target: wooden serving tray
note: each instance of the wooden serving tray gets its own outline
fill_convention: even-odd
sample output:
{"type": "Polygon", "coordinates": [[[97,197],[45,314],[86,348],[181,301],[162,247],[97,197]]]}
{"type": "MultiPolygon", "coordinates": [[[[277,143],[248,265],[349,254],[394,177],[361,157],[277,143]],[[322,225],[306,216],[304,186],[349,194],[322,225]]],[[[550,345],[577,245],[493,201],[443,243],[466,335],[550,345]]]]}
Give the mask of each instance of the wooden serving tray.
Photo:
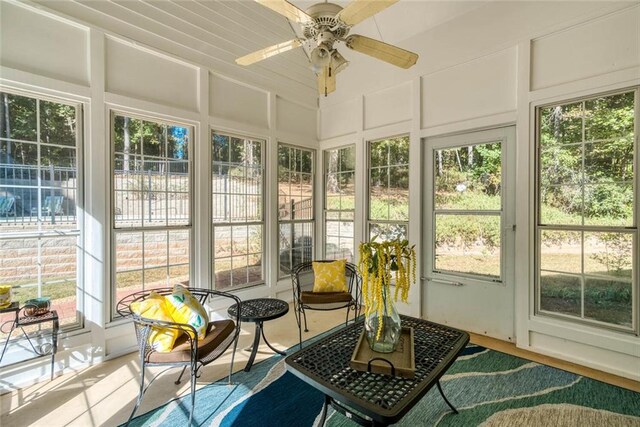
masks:
{"type": "Polygon", "coordinates": [[[365,331],[363,330],[354,349],[350,363],[350,367],[356,370],[412,379],[415,375],[414,335],[413,328],[409,327],[402,327],[400,340],[396,349],[393,353],[381,353],[373,351],[369,346],[365,336],[365,331]],[[375,358],[387,360],[370,360],[375,358]]]}

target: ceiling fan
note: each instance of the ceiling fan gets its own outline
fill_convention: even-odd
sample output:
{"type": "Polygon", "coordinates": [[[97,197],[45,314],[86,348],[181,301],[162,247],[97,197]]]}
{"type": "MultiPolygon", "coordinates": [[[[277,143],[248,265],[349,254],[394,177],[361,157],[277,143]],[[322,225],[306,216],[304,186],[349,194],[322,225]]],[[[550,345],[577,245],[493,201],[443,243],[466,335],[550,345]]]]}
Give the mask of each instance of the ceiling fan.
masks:
{"type": "Polygon", "coordinates": [[[385,9],[399,0],[354,0],[344,8],[338,5],[326,2],[314,4],[304,11],[285,0],[254,0],[302,26],[303,37],[274,45],[235,59],[237,64],[246,66],[304,45],[311,49],[310,58],[312,69],[318,74],[318,90],[320,95],[326,95],[336,90],[336,75],[350,63],[336,50],[335,43],[344,43],[348,48],[405,69],[414,65],[418,58],[417,54],[362,35],[348,35],[351,27],[385,9]]]}

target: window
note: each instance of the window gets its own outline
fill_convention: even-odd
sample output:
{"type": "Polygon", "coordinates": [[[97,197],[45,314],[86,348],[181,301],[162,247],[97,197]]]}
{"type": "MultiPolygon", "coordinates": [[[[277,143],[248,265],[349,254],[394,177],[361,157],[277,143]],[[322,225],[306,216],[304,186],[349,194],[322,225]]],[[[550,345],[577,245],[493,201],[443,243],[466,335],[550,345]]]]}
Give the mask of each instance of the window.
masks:
{"type": "Polygon", "coordinates": [[[325,259],[346,259],[352,263],[354,259],[354,225],[355,203],[355,145],[347,147],[324,151],[325,199],[325,259]]]}
{"type": "Polygon", "coordinates": [[[216,289],[263,283],[264,182],[263,155],[264,141],[257,140],[212,132],[212,181],[213,261],[214,283],[216,289]]]}
{"type": "Polygon", "coordinates": [[[434,240],[435,244],[433,271],[437,273],[446,273],[481,276],[499,282],[502,276],[501,235],[503,216],[502,172],[503,144],[500,140],[485,143],[438,149],[433,150],[434,192],[433,196],[434,240]]]}
{"type": "Polygon", "coordinates": [[[191,174],[190,145],[193,132],[192,127],[117,113],[112,113],[111,138],[113,150],[113,236],[112,240],[113,260],[114,304],[127,294],[141,290],[173,285],[178,282],[188,281],[190,276],[191,218],[191,174]]]}
{"type": "Polygon", "coordinates": [[[278,215],[279,237],[279,278],[288,275],[292,267],[302,262],[313,260],[314,198],[314,182],[313,178],[314,170],[314,151],[308,149],[279,144],[278,149],[278,215]]]}
{"type": "Polygon", "coordinates": [[[409,136],[403,136],[369,142],[369,188],[368,211],[369,235],[371,240],[408,239],[409,200],[409,136]]]}
{"type": "Polygon", "coordinates": [[[637,331],[638,265],[638,224],[637,175],[638,149],[634,132],[638,113],[637,90],[611,95],[605,95],[573,102],[539,107],[537,111],[537,273],[536,306],[538,313],[563,317],[616,328],[637,331]]]}
{"type": "Polygon", "coordinates": [[[57,310],[62,327],[82,327],[82,299],[78,297],[82,289],[82,267],[80,245],[82,222],[79,212],[81,201],[82,176],[80,172],[81,136],[80,127],[81,105],[36,97],[0,92],[0,285],[12,285],[15,300],[21,303],[36,297],[50,297],[53,309],[57,310]]]}

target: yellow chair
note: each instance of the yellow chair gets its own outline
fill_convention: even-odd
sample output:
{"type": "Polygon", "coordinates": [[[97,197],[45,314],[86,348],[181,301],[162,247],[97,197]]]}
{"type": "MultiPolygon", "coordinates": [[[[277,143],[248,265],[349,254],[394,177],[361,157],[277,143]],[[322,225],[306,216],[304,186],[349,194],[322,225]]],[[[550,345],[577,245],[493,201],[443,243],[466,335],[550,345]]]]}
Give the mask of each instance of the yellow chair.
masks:
{"type": "MultiPolygon", "coordinates": [[[[189,417],[189,426],[191,424],[195,402],[195,388],[200,369],[220,357],[233,344],[233,351],[230,366],[228,380],[230,385],[233,368],[233,363],[241,325],[239,315],[234,319],[212,321],[208,323],[207,333],[203,339],[197,339],[197,334],[195,329],[191,324],[162,321],[142,317],[131,310],[131,305],[142,301],[156,294],[165,296],[172,294],[174,288],[161,288],[137,292],[127,296],[117,303],[117,312],[122,316],[132,318],[135,328],[141,364],[141,379],[139,396],[127,423],[128,424],[138,408],[147,389],[158,376],[154,377],[146,387],[144,381],[146,366],[183,367],[182,371],[175,384],[179,384],[186,369],[190,367],[191,403],[191,409],[189,417]],[[161,333],[167,333],[168,328],[179,331],[179,336],[176,340],[172,350],[167,352],[160,352],[154,348],[152,336],[161,333]]],[[[203,306],[209,297],[219,297],[228,298],[230,304],[240,304],[240,299],[234,295],[224,292],[195,288],[186,288],[203,306]]]]}
{"type": "Polygon", "coordinates": [[[314,275],[313,262],[326,263],[335,261],[333,260],[321,260],[319,261],[310,261],[301,263],[293,267],[291,271],[291,275],[293,291],[294,311],[299,331],[299,347],[302,348],[302,321],[304,318],[304,330],[308,333],[306,314],[306,310],[318,310],[322,311],[342,309],[347,308],[345,325],[349,320],[349,311],[354,310],[354,321],[360,315],[362,284],[362,279],[357,270],[354,264],[347,262],[345,266],[345,275],[347,286],[347,291],[343,292],[314,292],[311,290],[302,290],[308,284],[313,284],[315,279],[314,275]]]}

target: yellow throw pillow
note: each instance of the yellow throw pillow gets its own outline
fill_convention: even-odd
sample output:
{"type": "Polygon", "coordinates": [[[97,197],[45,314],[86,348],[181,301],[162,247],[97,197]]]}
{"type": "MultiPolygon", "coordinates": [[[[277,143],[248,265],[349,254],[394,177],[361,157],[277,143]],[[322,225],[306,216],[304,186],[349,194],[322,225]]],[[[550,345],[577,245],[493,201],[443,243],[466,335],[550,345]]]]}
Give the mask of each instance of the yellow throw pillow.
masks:
{"type": "MultiPolygon", "coordinates": [[[[151,292],[147,298],[143,300],[131,303],[131,311],[136,314],[144,318],[170,322],[174,322],[167,310],[166,299],[162,296],[155,292],[151,292]]],[[[175,341],[182,332],[177,329],[158,327],[154,327],[151,331],[148,340],[153,349],[158,352],[170,352],[173,348],[175,341]]]]}
{"type": "Polygon", "coordinates": [[[188,324],[194,327],[199,340],[205,337],[209,321],[206,309],[200,303],[186,288],[178,284],[174,286],[172,294],[166,296],[168,311],[174,322],[188,324]]]}
{"type": "Polygon", "coordinates": [[[348,292],[347,279],[345,275],[346,259],[329,262],[313,262],[313,268],[315,279],[314,281],[313,292],[348,292]]]}

